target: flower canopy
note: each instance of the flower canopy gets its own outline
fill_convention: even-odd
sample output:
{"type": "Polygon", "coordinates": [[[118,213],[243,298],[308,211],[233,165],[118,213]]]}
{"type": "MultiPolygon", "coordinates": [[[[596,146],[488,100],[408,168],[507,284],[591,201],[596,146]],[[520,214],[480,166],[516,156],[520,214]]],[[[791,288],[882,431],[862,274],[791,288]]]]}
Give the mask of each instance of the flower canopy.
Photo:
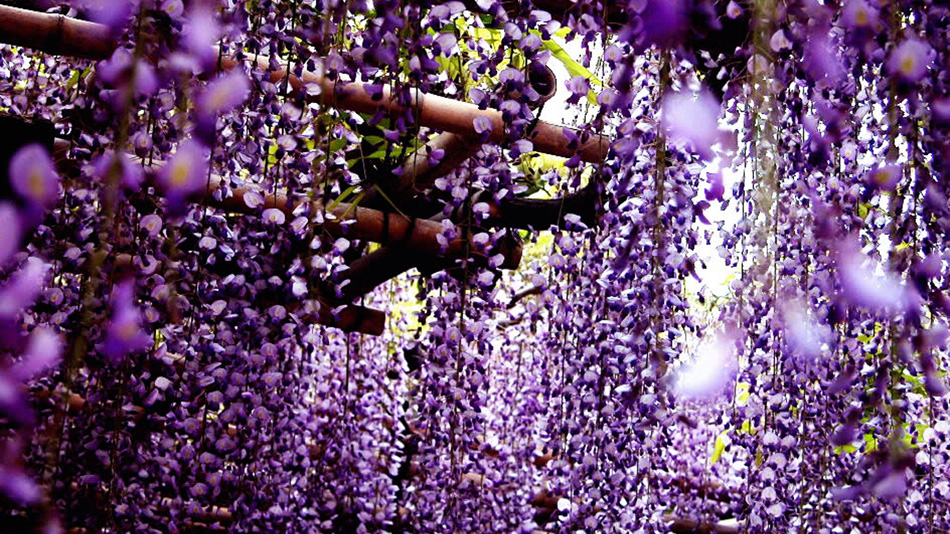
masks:
{"type": "Polygon", "coordinates": [[[24,0],[0,11],[0,531],[53,533],[362,532],[942,532],[950,529],[950,422],[946,397],[950,306],[950,5],[931,0],[631,0],[326,1],[322,0],[24,0]]]}

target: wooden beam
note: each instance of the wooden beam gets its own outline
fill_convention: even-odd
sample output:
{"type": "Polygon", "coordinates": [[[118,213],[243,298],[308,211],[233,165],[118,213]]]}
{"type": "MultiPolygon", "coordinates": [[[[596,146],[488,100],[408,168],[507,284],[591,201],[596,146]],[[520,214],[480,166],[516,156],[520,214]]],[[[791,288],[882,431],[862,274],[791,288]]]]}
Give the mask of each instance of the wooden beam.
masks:
{"type": "MultiPolygon", "coordinates": [[[[357,82],[338,83],[325,77],[322,72],[306,70],[301,77],[289,73],[289,82],[295,91],[304,91],[305,84],[314,84],[320,87],[319,95],[304,92],[308,99],[331,107],[363,113],[372,114],[382,109],[397,116],[411,110],[419,125],[481,141],[483,135],[475,130],[474,121],[480,117],[487,118],[492,127],[484,142],[501,143],[506,141],[505,125],[501,111],[493,109],[479,109],[477,105],[412,90],[410,106],[402,106],[395,100],[389,87],[385,85],[377,91],[368,91],[369,85],[357,82]]],[[[8,44],[32,48],[58,55],[67,55],[102,60],[110,56],[116,45],[107,26],[63,16],[37,12],[0,5],[0,40],[8,44]]],[[[606,137],[540,121],[531,130],[529,137],[537,151],[568,158],[578,154],[581,160],[592,163],[601,163],[606,157],[610,143],[606,137]]],[[[287,66],[282,66],[270,73],[270,80],[277,81],[288,78],[287,66]]],[[[230,56],[222,59],[222,67],[229,70],[240,63],[230,56]]],[[[254,68],[269,70],[270,62],[269,58],[258,58],[254,68]]]]}
{"type": "Polygon", "coordinates": [[[101,59],[109,57],[115,49],[116,45],[107,26],[77,19],[58,14],[43,13],[4,5],[0,5],[0,39],[9,44],[30,48],[56,55],[65,55],[91,59],[101,59]]]}
{"type": "MultiPolygon", "coordinates": [[[[375,88],[370,84],[355,82],[338,83],[326,77],[322,72],[306,70],[299,76],[288,72],[285,65],[271,72],[270,81],[275,82],[287,79],[293,89],[306,95],[308,100],[330,107],[368,114],[373,114],[382,109],[393,115],[403,115],[409,110],[419,125],[441,131],[453,133],[469,139],[497,144],[505,142],[507,134],[502,112],[494,109],[481,109],[476,105],[422,92],[415,89],[411,90],[410,104],[406,107],[397,102],[388,86],[375,88]],[[488,119],[492,129],[485,139],[475,128],[474,121],[480,117],[488,119]],[[308,85],[321,88],[316,95],[305,90],[308,85]]],[[[558,126],[539,120],[528,136],[536,151],[568,158],[578,155],[582,161],[593,163],[603,162],[607,155],[610,143],[607,137],[596,134],[591,134],[567,127],[558,126]]],[[[229,69],[238,66],[238,61],[231,57],[225,57],[222,62],[223,68],[229,69]]],[[[264,70],[270,68],[270,59],[258,57],[256,68],[264,70]]]]}

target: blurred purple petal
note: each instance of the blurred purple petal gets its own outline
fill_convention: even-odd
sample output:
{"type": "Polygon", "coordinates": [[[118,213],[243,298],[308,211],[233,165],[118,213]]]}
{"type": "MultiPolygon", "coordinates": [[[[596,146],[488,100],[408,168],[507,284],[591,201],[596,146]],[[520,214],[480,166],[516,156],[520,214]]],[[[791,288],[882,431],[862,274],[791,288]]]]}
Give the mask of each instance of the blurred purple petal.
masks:
{"type": "Polygon", "coordinates": [[[917,299],[911,290],[890,274],[883,272],[881,266],[858,250],[856,243],[842,243],[837,253],[838,272],[843,298],[849,305],[868,308],[874,310],[893,312],[905,311],[911,308],[917,299]]]}
{"type": "Polygon", "coordinates": [[[0,238],[0,268],[19,249],[22,232],[22,225],[19,214],[14,205],[6,201],[0,201],[0,238]]]}
{"type": "Polygon", "coordinates": [[[714,96],[706,90],[697,93],[680,91],[668,94],[663,100],[661,124],[664,130],[675,144],[684,144],[705,159],[711,159],[713,155],[712,147],[719,139],[718,119],[720,112],[720,105],[714,96]]]}
{"type": "Polygon", "coordinates": [[[239,106],[247,99],[250,91],[250,84],[246,75],[242,70],[236,69],[220,76],[209,84],[197,99],[196,103],[199,113],[210,115],[215,115],[226,112],[239,106]]]}
{"type": "Polygon", "coordinates": [[[0,291],[0,317],[12,317],[31,304],[43,288],[47,274],[51,267],[36,257],[29,257],[21,268],[17,271],[0,291]]]}
{"type": "Polygon", "coordinates": [[[887,62],[888,72],[893,76],[906,83],[915,83],[925,76],[933,61],[933,49],[927,44],[916,39],[908,39],[892,50],[887,62]]]}
{"type": "Polygon", "coordinates": [[[50,329],[41,327],[33,330],[29,338],[28,344],[21,360],[11,369],[10,373],[13,378],[22,382],[26,382],[59,363],[62,357],[62,338],[50,329]]]}
{"type": "Polygon", "coordinates": [[[59,185],[60,180],[53,163],[45,148],[37,144],[32,144],[22,148],[11,158],[9,166],[9,173],[11,185],[15,192],[35,205],[47,210],[55,201],[60,194],[59,185]]]}
{"type": "Polygon", "coordinates": [[[867,178],[868,184],[875,188],[887,191],[894,191],[902,177],[902,167],[899,165],[884,165],[869,173],[867,178]]]}
{"type": "Polygon", "coordinates": [[[697,353],[694,359],[676,371],[674,389],[677,395],[688,400],[708,401],[724,392],[733,379],[737,368],[737,360],[732,337],[725,334],[718,334],[713,339],[708,339],[697,348],[697,353]]]}
{"type": "Polygon", "coordinates": [[[170,201],[177,203],[183,202],[187,196],[200,191],[206,187],[208,176],[208,163],[205,158],[205,151],[198,142],[190,139],[180,144],[176,152],[160,171],[159,176],[159,181],[170,201]]]}
{"type": "Polygon", "coordinates": [[[103,353],[113,365],[118,365],[128,353],[145,349],[152,345],[151,337],[143,331],[140,326],[141,320],[139,311],[134,302],[134,281],[129,280],[121,283],[115,287],[112,298],[112,315],[106,331],[106,338],[102,348],[103,353]]]}

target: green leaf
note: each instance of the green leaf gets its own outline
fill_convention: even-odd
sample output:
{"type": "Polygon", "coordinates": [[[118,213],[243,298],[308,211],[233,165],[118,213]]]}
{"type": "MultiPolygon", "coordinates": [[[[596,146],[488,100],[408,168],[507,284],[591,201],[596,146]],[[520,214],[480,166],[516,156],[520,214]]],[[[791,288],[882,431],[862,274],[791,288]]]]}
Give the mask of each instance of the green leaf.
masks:
{"type": "MultiPolygon", "coordinates": [[[[560,61],[571,76],[581,76],[588,80],[591,86],[603,87],[604,83],[580,63],[573,59],[567,51],[558,43],[554,39],[542,41],[542,45],[545,49],[549,50],[554,58],[560,61]]],[[[597,100],[597,95],[592,88],[588,93],[587,97],[589,102],[594,105],[598,105],[597,100]]]]}
{"type": "Polygon", "coordinates": [[[725,430],[716,437],[713,452],[710,458],[710,465],[717,463],[727,446],[731,443],[731,440],[728,436],[730,430],[725,430]]]}
{"type": "Polygon", "coordinates": [[[355,210],[365,195],[365,191],[361,191],[354,200],[349,206],[340,219],[344,219],[349,216],[351,212],[355,210]]]}
{"type": "Polygon", "coordinates": [[[837,446],[833,448],[833,452],[839,455],[851,453],[855,452],[858,450],[856,446],[849,444],[842,446],[837,446]]]}
{"type": "Polygon", "coordinates": [[[354,184],[349,187],[345,190],[335,199],[327,206],[327,211],[331,211],[335,208],[355,191],[359,186],[359,184],[354,184]]]}

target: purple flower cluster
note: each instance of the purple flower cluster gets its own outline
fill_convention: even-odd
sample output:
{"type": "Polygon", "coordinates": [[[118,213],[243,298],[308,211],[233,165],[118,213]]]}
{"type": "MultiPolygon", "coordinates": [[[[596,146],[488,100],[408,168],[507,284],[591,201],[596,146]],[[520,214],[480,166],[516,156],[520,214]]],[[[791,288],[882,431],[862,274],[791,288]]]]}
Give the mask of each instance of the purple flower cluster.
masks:
{"type": "Polygon", "coordinates": [[[930,0],[675,1],[375,2],[88,0],[51,8],[65,17],[0,6],[2,20],[53,20],[61,29],[42,42],[0,25],[0,110],[25,124],[52,124],[45,138],[5,138],[0,237],[0,505],[12,531],[77,532],[911,532],[949,529],[947,380],[950,224],[950,7],[930,0]],[[567,129],[546,122],[556,90],[581,119],[567,129]],[[714,283],[719,262],[730,272],[724,285],[714,283]],[[549,79],[548,65],[568,75],[549,79]]]}

